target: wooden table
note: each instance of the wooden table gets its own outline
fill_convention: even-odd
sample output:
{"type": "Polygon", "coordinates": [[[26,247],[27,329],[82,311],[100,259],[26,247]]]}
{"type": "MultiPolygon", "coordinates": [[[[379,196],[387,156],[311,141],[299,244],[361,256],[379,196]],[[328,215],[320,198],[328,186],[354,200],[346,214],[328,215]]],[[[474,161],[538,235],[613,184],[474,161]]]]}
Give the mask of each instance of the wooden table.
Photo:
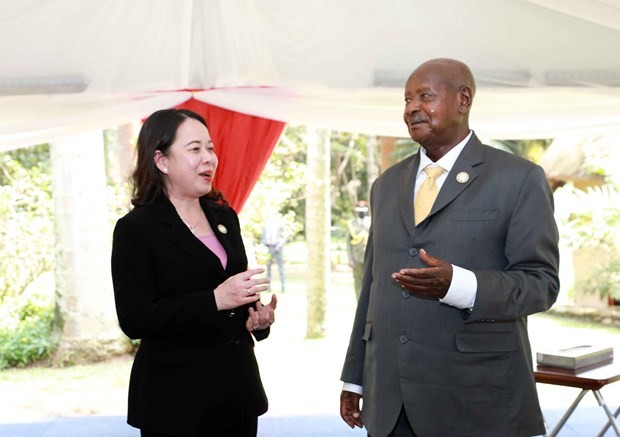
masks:
{"type": "Polygon", "coordinates": [[[550,433],[548,437],[555,437],[588,391],[592,391],[597,400],[599,405],[604,409],[609,420],[597,436],[603,436],[609,427],[613,427],[617,436],[620,437],[620,429],[616,419],[620,413],[620,406],[613,414],[605,402],[600,390],[602,387],[620,380],[620,360],[616,359],[615,361],[612,359],[596,365],[580,368],[575,370],[544,366],[537,366],[534,374],[536,382],[563,386],[581,388],[582,390],[573,403],[550,433]]]}

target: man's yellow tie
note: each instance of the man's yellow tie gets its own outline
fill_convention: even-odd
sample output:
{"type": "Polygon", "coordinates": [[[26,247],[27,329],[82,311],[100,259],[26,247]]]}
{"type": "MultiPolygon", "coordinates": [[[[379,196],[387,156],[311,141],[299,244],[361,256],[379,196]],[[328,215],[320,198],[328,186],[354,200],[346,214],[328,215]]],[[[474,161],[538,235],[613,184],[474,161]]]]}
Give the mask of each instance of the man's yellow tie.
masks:
{"type": "Polygon", "coordinates": [[[431,167],[428,166],[423,169],[427,175],[426,179],[422,184],[417,192],[414,204],[414,211],[415,225],[417,226],[430,212],[436,198],[439,190],[436,184],[436,178],[440,176],[445,170],[445,169],[439,166],[431,167]]]}

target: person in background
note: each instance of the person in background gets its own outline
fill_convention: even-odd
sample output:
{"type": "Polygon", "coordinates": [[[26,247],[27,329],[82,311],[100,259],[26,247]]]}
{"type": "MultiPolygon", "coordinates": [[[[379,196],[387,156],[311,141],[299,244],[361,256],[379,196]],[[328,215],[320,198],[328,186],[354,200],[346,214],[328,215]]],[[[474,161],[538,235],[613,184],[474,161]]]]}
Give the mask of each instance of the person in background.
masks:
{"type": "Polygon", "coordinates": [[[340,415],[349,426],[365,426],[370,436],[532,436],[546,433],[536,390],[526,316],[549,309],[556,300],[559,289],[558,231],[554,220],[552,191],[541,167],[529,161],[482,144],[470,127],[468,120],[476,87],[469,67],[454,59],[434,59],[421,64],[408,78],[404,92],[404,119],[412,139],[422,146],[419,152],[386,170],[373,184],[370,200],[372,222],[366,254],[363,284],[341,377],[344,383],[340,401],[340,415]]]}
{"type": "Polygon", "coordinates": [[[116,309],[120,327],[129,338],[141,340],[131,370],[128,404],[128,423],[140,429],[143,437],[166,436],[257,436],[257,417],[266,412],[268,406],[254,353],[254,339],[263,341],[269,334],[277,302],[275,295],[264,307],[260,301],[260,293],[268,288],[268,279],[255,277],[264,269],[248,269],[238,218],[221,193],[213,187],[218,161],[207,125],[202,117],[188,110],[165,109],[154,113],[146,119],[139,134],[137,145],[137,164],[132,177],[134,188],[132,203],[134,208],[117,222],[114,230],[111,263],[116,309]]]}
{"type": "Polygon", "coordinates": [[[370,218],[368,214],[369,209],[366,201],[358,201],[355,206],[354,217],[347,221],[347,246],[350,266],[353,268],[354,286],[355,293],[358,300],[362,284],[362,279],[364,271],[364,254],[368,239],[368,234],[370,226],[370,218]]]}
{"type": "Polygon", "coordinates": [[[272,275],[272,265],[275,261],[279,272],[281,291],[284,294],[286,280],[285,276],[284,255],[284,246],[287,240],[285,226],[283,219],[279,214],[272,214],[266,221],[261,239],[261,242],[267,247],[269,256],[267,262],[267,276],[271,281],[272,275]]]}

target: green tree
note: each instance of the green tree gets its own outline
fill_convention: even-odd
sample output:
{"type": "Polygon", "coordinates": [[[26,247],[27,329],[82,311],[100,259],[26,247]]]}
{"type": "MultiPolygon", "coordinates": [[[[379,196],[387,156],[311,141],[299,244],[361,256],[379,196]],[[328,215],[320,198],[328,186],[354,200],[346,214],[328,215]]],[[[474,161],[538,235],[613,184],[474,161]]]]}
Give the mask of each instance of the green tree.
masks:
{"type": "Polygon", "coordinates": [[[6,297],[14,297],[20,295],[28,285],[43,273],[53,269],[54,255],[54,242],[52,200],[48,145],[42,145],[29,149],[25,149],[0,154],[0,302],[6,297]]]}
{"type": "Polygon", "coordinates": [[[307,128],[300,126],[288,126],[276,145],[271,156],[244,207],[241,213],[241,218],[244,234],[251,236],[257,243],[260,239],[265,221],[273,211],[280,213],[286,221],[289,237],[293,238],[302,232],[304,227],[305,207],[306,157],[306,146],[303,139],[307,128]]]}
{"type": "Polygon", "coordinates": [[[48,144],[0,154],[0,344],[0,369],[14,365],[21,366],[48,356],[55,344],[54,330],[55,312],[52,273],[54,261],[54,241],[49,150],[48,144]]]}
{"type": "Polygon", "coordinates": [[[307,313],[306,338],[321,338],[324,334],[324,325],[326,310],[326,292],[330,282],[331,263],[330,258],[330,244],[331,210],[329,203],[330,187],[330,164],[329,160],[330,142],[330,132],[324,129],[314,129],[307,135],[308,149],[307,161],[308,169],[308,177],[306,189],[307,196],[306,203],[306,237],[308,253],[308,266],[312,266],[307,272],[307,313]]]}
{"type": "Polygon", "coordinates": [[[367,200],[369,189],[368,183],[367,150],[368,136],[344,132],[332,131],[330,139],[331,170],[332,180],[331,193],[332,221],[334,225],[342,227],[345,222],[352,217],[355,203],[361,200],[367,200]]]}
{"type": "Polygon", "coordinates": [[[501,148],[507,148],[508,150],[516,155],[523,157],[535,163],[540,163],[543,153],[551,143],[553,139],[533,139],[529,140],[500,140],[492,141],[491,145],[501,148]]]}

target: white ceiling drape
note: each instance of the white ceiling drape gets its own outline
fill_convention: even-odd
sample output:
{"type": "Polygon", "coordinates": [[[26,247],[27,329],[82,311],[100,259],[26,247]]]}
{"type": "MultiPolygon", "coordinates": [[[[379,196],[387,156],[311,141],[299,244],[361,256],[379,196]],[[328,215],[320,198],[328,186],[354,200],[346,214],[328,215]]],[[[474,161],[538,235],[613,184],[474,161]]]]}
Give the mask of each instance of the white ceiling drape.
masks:
{"type": "Polygon", "coordinates": [[[410,71],[426,59],[445,56],[459,58],[471,66],[479,83],[470,124],[483,138],[550,138],[563,133],[596,131],[620,125],[620,4],[620,0],[436,0],[429,2],[418,0],[303,0],[28,0],[0,2],[0,150],[44,141],[86,127],[103,128],[144,117],[154,110],[177,104],[191,96],[187,89],[196,89],[195,98],[229,109],[288,122],[380,135],[407,136],[402,119],[402,87],[410,71]]]}
{"type": "Polygon", "coordinates": [[[6,97],[0,99],[0,151],[4,151],[50,141],[80,132],[115,127],[142,118],[159,109],[177,105],[191,97],[191,92],[172,92],[134,96],[116,95],[89,95],[85,98],[81,95],[61,95],[6,97]]]}
{"type": "MultiPolygon", "coordinates": [[[[491,88],[475,95],[470,124],[481,137],[492,139],[526,139],[551,138],[564,134],[603,131],[620,127],[620,89],[588,88],[556,88],[549,90],[538,88],[491,88]]],[[[231,110],[267,118],[333,129],[377,135],[404,137],[409,136],[403,120],[404,99],[402,89],[383,89],[342,90],[316,89],[305,92],[297,90],[274,88],[235,88],[231,89],[217,89],[195,93],[194,97],[202,101],[231,110]]]]}

